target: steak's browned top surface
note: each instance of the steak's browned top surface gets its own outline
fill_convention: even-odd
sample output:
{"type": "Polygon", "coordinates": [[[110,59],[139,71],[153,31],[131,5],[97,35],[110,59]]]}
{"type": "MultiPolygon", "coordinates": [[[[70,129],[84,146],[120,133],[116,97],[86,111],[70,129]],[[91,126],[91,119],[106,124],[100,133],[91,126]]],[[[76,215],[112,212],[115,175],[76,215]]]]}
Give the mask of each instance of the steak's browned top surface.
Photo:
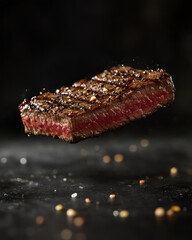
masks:
{"type": "Polygon", "coordinates": [[[96,80],[119,85],[123,85],[127,86],[127,84],[130,88],[134,88],[140,87],[140,85],[152,84],[153,82],[157,82],[158,80],[162,80],[162,78],[166,78],[171,76],[167,73],[167,72],[161,69],[156,70],[158,71],[148,70],[140,70],[129,67],[122,65],[124,66],[114,67],[109,69],[104,71],[104,72],[92,77],[92,80],[96,80]]]}
{"type": "Polygon", "coordinates": [[[120,99],[126,98],[134,92],[144,87],[149,86],[156,84],[161,85],[164,81],[167,84],[172,84],[171,76],[163,70],[159,70],[155,71],[149,70],[141,71],[143,70],[137,70],[130,67],[124,66],[120,66],[118,67],[114,67],[104,71],[104,72],[93,77],[91,80],[83,79],[75,83],[74,83],[72,87],[63,87],[57,90],[56,93],[52,93],[48,92],[40,94],[39,96],[33,97],[30,101],[26,100],[19,106],[21,113],[25,113],[26,111],[38,113],[43,112],[58,115],[62,117],[66,116],[70,117],[80,115],[86,112],[106,106],[120,99]]]}

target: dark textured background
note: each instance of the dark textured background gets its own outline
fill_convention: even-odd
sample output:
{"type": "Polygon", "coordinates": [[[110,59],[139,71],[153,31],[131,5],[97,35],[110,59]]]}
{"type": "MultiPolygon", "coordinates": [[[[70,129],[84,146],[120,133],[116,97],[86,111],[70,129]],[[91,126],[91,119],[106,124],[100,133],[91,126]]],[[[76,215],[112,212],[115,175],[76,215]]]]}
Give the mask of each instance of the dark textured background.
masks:
{"type": "Polygon", "coordinates": [[[190,239],[192,234],[191,226],[192,218],[192,130],[191,126],[192,116],[192,82],[191,78],[192,58],[192,16],[189,2],[176,0],[116,1],[112,0],[74,1],[57,0],[53,1],[43,0],[13,1],[8,0],[0,2],[3,32],[2,42],[1,87],[0,102],[1,106],[0,123],[0,240],[14,239],[31,240],[68,240],[61,235],[63,229],[69,229],[73,232],[70,240],[109,240],[174,239],[190,239]],[[38,136],[27,137],[24,133],[18,110],[18,106],[24,98],[29,98],[38,94],[44,87],[48,90],[53,91],[63,85],[68,85],[84,77],[90,77],[110,67],[121,63],[140,68],[164,68],[172,74],[176,89],[176,99],[171,106],[143,119],[115,131],[106,133],[97,138],[89,139],[73,145],[60,140],[38,136]],[[160,219],[155,218],[154,213],[155,207],[162,206],[166,210],[175,204],[181,206],[181,212],[170,218],[166,216],[160,219]],[[85,217],[85,225],[79,229],[65,216],[68,208],[75,208],[79,215],[85,217]],[[130,217],[123,219],[113,216],[113,210],[129,209],[130,217]],[[113,156],[117,153],[123,154],[125,160],[121,163],[116,163],[113,156]],[[177,167],[179,172],[174,178],[170,176],[170,167],[177,167]],[[55,205],[60,203],[64,205],[64,211],[56,214],[55,205]],[[43,216],[45,220],[44,224],[38,226],[35,221],[37,216],[43,216]],[[105,154],[111,156],[111,162],[107,165],[101,160],[105,154]],[[145,148],[141,146],[140,139],[149,139],[149,146],[145,148]],[[109,201],[109,196],[112,192],[117,195],[115,201],[109,201]],[[84,202],[85,197],[90,197],[92,202],[88,207],[84,202]],[[139,187],[139,179],[146,179],[146,185],[139,187]],[[23,156],[28,160],[23,166],[20,160],[23,156]],[[79,193],[75,200],[70,197],[73,192],[79,193]],[[131,152],[130,147],[133,143],[137,152],[131,152]],[[68,178],[65,183],[62,178],[68,178]]]}
{"type": "MultiPolygon", "coordinates": [[[[44,86],[47,90],[53,91],[63,85],[67,85],[84,77],[90,77],[109,67],[122,63],[136,67],[147,68],[164,68],[172,74],[177,90],[175,103],[167,113],[172,118],[177,117],[178,126],[180,120],[188,118],[192,113],[190,104],[192,99],[191,94],[192,83],[191,78],[192,56],[192,30],[191,26],[192,20],[190,6],[184,1],[160,0],[132,1],[96,0],[90,1],[86,0],[80,1],[65,1],[57,0],[53,1],[41,0],[39,1],[5,1],[3,5],[3,64],[2,68],[1,105],[2,113],[0,117],[1,128],[21,131],[19,120],[19,113],[17,107],[22,100],[38,94],[44,86]]],[[[160,119],[163,114],[158,114],[160,119]]],[[[149,121],[150,125],[154,123],[149,121]]]]}

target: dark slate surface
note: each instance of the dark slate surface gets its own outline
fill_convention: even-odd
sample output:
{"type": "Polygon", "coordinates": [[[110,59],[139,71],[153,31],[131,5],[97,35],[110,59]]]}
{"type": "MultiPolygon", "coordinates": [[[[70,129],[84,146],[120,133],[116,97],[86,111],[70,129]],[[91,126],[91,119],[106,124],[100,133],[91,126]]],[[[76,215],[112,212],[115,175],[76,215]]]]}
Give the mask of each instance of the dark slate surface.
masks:
{"type": "Polygon", "coordinates": [[[147,134],[127,134],[126,127],[121,130],[105,134],[99,138],[91,139],[73,145],[54,139],[43,137],[12,136],[0,138],[0,158],[7,157],[7,163],[0,162],[0,227],[1,239],[33,239],[37,240],[64,239],[61,233],[63,229],[69,229],[73,232],[71,239],[79,240],[128,239],[191,239],[192,207],[192,137],[188,136],[161,133],[148,131],[147,134]],[[162,206],[167,210],[174,204],[181,206],[181,212],[171,217],[164,217],[158,220],[154,215],[155,207],[162,206]],[[77,210],[79,216],[84,216],[85,224],[81,227],[77,227],[66,217],[66,211],[69,207],[77,210]],[[131,215],[125,219],[113,216],[113,210],[127,209],[131,215]],[[115,153],[123,153],[124,161],[117,164],[113,159],[115,153]],[[174,166],[178,168],[179,174],[174,177],[170,177],[169,170],[174,166]],[[141,147],[140,141],[143,137],[149,139],[149,146],[145,148],[141,147]],[[101,159],[106,154],[110,155],[112,159],[110,163],[106,165],[101,159]],[[57,213],[55,209],[56,204],[64,204],[64,211],[57,213]],[[43,216],[45,220],[43,224],[38,225],[35,220],[37,216],[43,216]],[[129,147],[132,143],[137,146],[137,152],[130,152],[129,147]],[[116,199],[110,201],[108,196],[112,193],[116,193],[116,199]],[[27,162],[24,166],[20,162],[21,157],[27,157],[27,162]],[[87,205],[83,202],[88,196],[93,202],[87,205]],[[147,183],[143,186],[139,185],[139,179],[145,179],[147,183]],[[70,197],[75,191],[78,195],[74,200],[70,197]],[[67,181],[62,180],[67,177],[67,181]]]}

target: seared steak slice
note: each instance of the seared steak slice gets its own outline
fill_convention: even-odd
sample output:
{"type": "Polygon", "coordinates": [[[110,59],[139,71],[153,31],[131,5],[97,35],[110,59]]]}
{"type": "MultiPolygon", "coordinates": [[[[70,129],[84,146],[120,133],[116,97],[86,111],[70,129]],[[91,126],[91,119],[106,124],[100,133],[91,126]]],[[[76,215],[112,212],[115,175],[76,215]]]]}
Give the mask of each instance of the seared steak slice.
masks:
{"type": "Polygon", "coordinates": [[[95,76],[90,80],[84,79],[74,83],[72,87],[63,87],[57,90],[56,93],[44,93],[30,100],[25,100],[19,107],[26,134],[45,135],[59,138],[69,142],[76,142],[86,138],[96,136],[110,129],[114,129],[130,122],[136,119],[144,117],[150,114],[158,109],[171,103],[174,99],[174,87],[171,76],[163,70],[151,71],[153,70],[138,70],[125,66],[121,66],[106,70],[102,73],[95,76]]]}

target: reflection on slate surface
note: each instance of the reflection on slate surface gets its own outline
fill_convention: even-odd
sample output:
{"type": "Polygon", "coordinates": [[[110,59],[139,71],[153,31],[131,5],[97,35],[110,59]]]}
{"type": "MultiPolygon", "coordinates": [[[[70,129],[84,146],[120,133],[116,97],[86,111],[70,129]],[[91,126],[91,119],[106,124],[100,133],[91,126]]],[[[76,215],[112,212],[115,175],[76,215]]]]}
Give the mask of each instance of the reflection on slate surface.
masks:
{"type": "Polygon", "coordinates": [[[191,233],[192,208],[191,204],[192,192],[192,151],[191,147],[192,141],[191,137],[182,138],[178,137],[150,134],[146,137],[142,135],[128,136],[124,129],[106,134],[98,138],[90,139],[73,145],[54,139],[42,137],[21,137],[5,139],[1,139],[0,148],[0,157],[7,157],[7,163],[4,159],[0,164],[0,176],[1,192],[0,197],[2,221],[0,223],[1,235],[6,239],[68,239],[84,240],[89,239],[93,240],[100,239],[162,239],[178,239],[188,237],[191,233]],[[155,218],[154,211],[156,207],[161,206],[166,210],[175,204],[181,206],[181,212],[171,217],[166,216],[160,219],[155,218]],[[84,217],[86,223],[81,227],[76,227],[73,221],[69,221],[65,213],[69,207],[77,210],[78,215],[84,217]],[[118,216],[113,216],[113,211],[127,209],[131,215],[124,220],[118,216]],[[179,174],[174,177],[170,177],[170,169],[173,165],[178,168],[179,174]],[[123,154],[124,160],[120,163],[115,162],[113,156],[117,153],[123,154]],[[141,137],[149,139],[149,146],[144,148],[140,143],[141,137]],[[107,164],[102,161],[102,157],[107,154],[111,157],[111,162],[107,164]],[[43,216],[45,221],[40,225],[36,224],[36,216],[43,216]],[[56,204],[63,204],[64,210],[58,213],[55,209],[56,204]],[[136,145],[136,152],[130,152],[130,144],[136,145]],[[116,194],[116,198],[111,201],[108,196],[112,193],[116,194]],[[92,201],[89,205],[85,205],[85,200],[88,196],[92,201]],[[138,185],[140,179],[145,179],[146,183],[142,186],[138,185]],[[21,164],[20,160],[24,156],[27,160],[26,164],[21,164]],[[68,229],[72,232],[68,235],[64,234],[63,229],[68,229]],[[77,197],[72,199],[71,194],[77,192],[77,197]]]}

